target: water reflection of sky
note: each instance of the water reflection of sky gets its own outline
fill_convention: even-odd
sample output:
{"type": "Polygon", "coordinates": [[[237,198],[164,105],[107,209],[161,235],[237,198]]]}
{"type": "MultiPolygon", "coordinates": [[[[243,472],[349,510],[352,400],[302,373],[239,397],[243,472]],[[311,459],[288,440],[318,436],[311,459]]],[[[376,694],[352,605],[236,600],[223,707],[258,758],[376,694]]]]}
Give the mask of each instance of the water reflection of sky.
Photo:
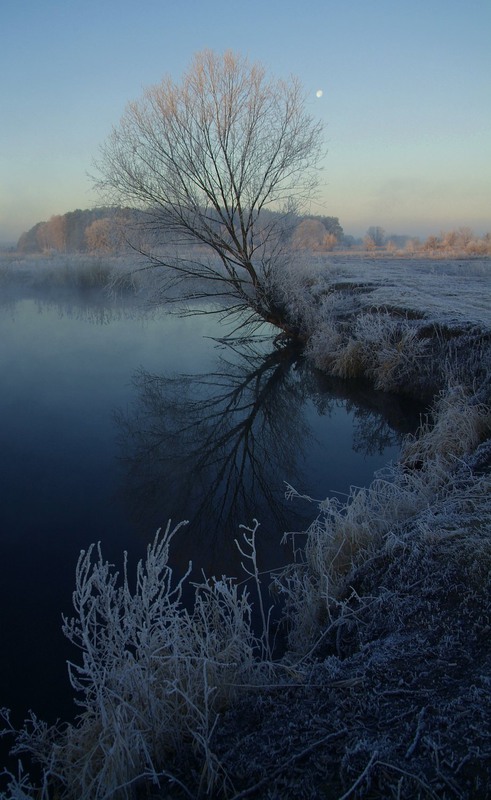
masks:
{"type": "MultiPolygon", "coordinates": [[[[70,614],[75,565],[80,550],[100,539],[105,557],[119,564],[125,548],[135,562],[142,554],[157,525],[165,526],[169,516],[202,508],[211,515],[224,497],[226,482],[219,470],[230,449],[241,454],[240,434],[247,430],[246,449],[229,473],[235,474],[252,454],[253,476],[244,473],[243,511],[263,520],[263,556],[269,567],[282,558],[278,543],[282,532],[315,515],[315,507],[294,508],[283,501],[285,479],[296,483],[296,489],[321,499],[331,492],[347,493],[350,484],[366,484],[376,470],[398,455],[398,430],[408,425],[399,406],[379,412],[377,396],[366,392],[357,406],[354,397],[347,399],[340,383],[330,384],[301,361],[269,352],[267,364],[259,357],[243,360],[227,347],[217,349],[207,336],[223,336],[226,331],[211,318],[142,317],[131,310],[54,305],[24,300],[0,312],[0,364],[2,387],[0,394],[0,634],[3,646],[0,661],[0,703],[24,712],[31,706],[43,717],[59,713],[70,695],[64,660],[69,653],[61,632],[61,612],[70,614]],[[203,455],[201,474],[190,474],[198,451],[203,455]],[[233,395],[230,416],[220,392],[233,395]],[[206,481],[217,476],[215,496],[206,481]],[[210,434],[205,445],[200,441],[200,429],[210,434]],[[218,389],[213,387],[212,373],[220,375],[218,389]],[[180,428],[187,431],[185,440],[178,438],[180,428]]],[[[235,573],[233,540],[238,530],[211,533],[211,524],[189,526],[174,561],[179,568],[190,558],[212,571],[235,573]]]]}

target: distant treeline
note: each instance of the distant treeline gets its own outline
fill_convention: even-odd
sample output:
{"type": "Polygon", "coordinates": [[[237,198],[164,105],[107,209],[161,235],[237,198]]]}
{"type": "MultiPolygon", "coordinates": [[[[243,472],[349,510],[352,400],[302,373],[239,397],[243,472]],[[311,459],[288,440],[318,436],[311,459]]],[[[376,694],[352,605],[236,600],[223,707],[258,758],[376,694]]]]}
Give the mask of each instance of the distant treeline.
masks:
{"type": "Polygon", "coordinates": [[[424,240],[405,236],[387,236],[383,228],[379,227],[373,227],[369,228],[362,244],[365,251],[374,252],[379,255],[383,252],[400,255],[405,254],[421,254],[433,257],[454,256],[486,256],[491,255],[491,234],[487,233],[481,236],[477,236],[472,229],[466,226],[461,226],[458,228],[441,232],[439,236],[431,235],[424,240]]]}
{"type": "Polygon", "coordinates": [[[108,252],[121,249],[122,244],[121,223],[133,213],[128,209],[96,208],[95,209],[77,210],[60,215],[53,216],[47,221],[39,222],[26,232],[21,235],[17,244],[17,251],[24,253],[32,253],[61,252],[80,253],[96,251],[103,251],[108,252]]]}
{"type": "MultiPolygon", "coordinates": [[[[103,207],[93,209],[77,210],[60,215],[53,216],[47,221],[39,222],[20,236],[17,246],[18,251],[25,254],[32,253],[63,252],[72,253],[98,252],[113,253],[124,251],[127,247],[127,233],[138,228],[146,214],[135,209],[103,207]]],[[[329,250],[343,241],[344,233],[337,217],[321,216],[312,216],[306,217],[290,216],[284,229],[286,236],[291,237],[293,245],[300,249],[329,250]]],[[[262,217],[266,226],[276,214],[263,209],[262,217]]],[[[159,231],[159,243],[165,241],[165,231],[159,231]]]]}

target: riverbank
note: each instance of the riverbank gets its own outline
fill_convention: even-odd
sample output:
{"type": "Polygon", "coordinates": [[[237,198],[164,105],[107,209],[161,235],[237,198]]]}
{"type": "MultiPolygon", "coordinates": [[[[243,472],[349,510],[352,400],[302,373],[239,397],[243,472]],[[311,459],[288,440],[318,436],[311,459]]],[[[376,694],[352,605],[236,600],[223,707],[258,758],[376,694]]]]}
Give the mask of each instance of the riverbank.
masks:
{"type": "Polygon", "coordinates": [[[280,578],[290,625],[290,677],[254,695],[226,714],[217,732],[215,751],[227,774],[241,777],[235,784],[235,797],[328,798],[487,798],[491,781],[491,719],[489,624],[491,614],[491,352],[489,302],[489,261],[471,266],[479,278],[474,284],[468,273],[465,291],[448,277],[463,265],[448,264],[441,275],[426,271],[422,279],[396,280],[395,265],[382,276],[360,276],[360,265],[347,264],[329,287],[319,281],[313,292],[324,311],[320,324],[312,333],[308,350],[318,367],[334,375],[368,379],[378,387],[433,401],[431,416],[416,438],[408,439],[398,464],[378,477],[367,490],[354,489],[344,505],[331,501],[318,504],[318,516],[304,535],[306,556],[280,578]],[[434,281],[441,283],[446,275],[445,290],[435,295],[434,281]],[[423,303],[424,283],[433,287],[423,303]]]}
{"type": "MultiPolygon", "coordinates": [[[[306,559],[282,578],[289,599],[290,639],[289,673],[273,687],[251,694],[224,717],[217,729],[214,752],[227,773],[235,777],[235,797],[328,798],[354,797],[449,798],[486,798],[491,780],[491,741],[489,736],[491,655],[489,647],[491,548],[491,447],[489,439],[473,450],[467,413],[473,413],[461,396],[444,400],[434,428],[409,445],[399,465],[389,475],[381,476],[366,490],[356,490],[344,506],[327,505],[306,533],[306,559]]],[[[483,408],[478,439],[489,434],[489,414],[483,408]]]]}

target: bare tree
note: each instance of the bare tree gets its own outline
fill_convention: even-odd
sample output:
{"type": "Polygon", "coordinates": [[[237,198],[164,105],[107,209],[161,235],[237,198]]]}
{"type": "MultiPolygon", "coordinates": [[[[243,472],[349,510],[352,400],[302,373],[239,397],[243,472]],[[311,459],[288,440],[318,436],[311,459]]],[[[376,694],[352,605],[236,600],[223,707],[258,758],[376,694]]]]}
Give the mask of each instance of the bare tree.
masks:
{"type": "Polygon", "coordinates": [[[96,165],[101,177],[96,184],[118,204],[135,206],[145,212],[146,231],[152,231],[154,247],[137,246],[150,260],[150,266],[164,267],[160,289],[162,299],[175,298],[177,285],[180,299],[223,298],[231,311],[249,310],[249,319],[265,320],[292,334],[299,333],[288,321],[279,291],[280,267],[285,247],[285,218],[300,209],[317,187],[322,141],[322,125],[306,113],[304,93],[295,77],[287,81],[267,79],[264,68],[228,51],[221,57],[208,50],[198,53],[179,85],[168,78],[146,91],[141,100],[131,103],[101,152],[101,159],[96,165]]]}

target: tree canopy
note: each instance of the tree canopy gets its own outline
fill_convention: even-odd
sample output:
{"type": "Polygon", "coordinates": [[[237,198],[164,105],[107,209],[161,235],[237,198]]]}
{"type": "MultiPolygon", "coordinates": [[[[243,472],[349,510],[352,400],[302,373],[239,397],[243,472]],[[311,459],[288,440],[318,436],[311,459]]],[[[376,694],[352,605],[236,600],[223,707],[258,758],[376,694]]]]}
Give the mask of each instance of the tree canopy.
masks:
{"type": "Polygon", "coordinates": [[[281,300],[279,270],[288,237],[288,221],[312,195],[318,183],[318,166],[322,148],[322,125],[306,112],[304,93],[297,79],[282,80],[268,79],[263,67],[229,51],[222,57],[208,50],[198,53],[179,84],[167,77],[161,83],[148,89],[140,100],[129,104],[120,122],[103,147],[97,167],[101,178],[96,182],[114,204],[139,206],[144,212],[146,241],[136,247],[150,257],[152,266],[164,267],[160,287],[162,298],[175,297],[178,284],[181,300],[202,297],[226,298],[229,310],[249,309],[254,317],[290,329],[281,300]]]}

